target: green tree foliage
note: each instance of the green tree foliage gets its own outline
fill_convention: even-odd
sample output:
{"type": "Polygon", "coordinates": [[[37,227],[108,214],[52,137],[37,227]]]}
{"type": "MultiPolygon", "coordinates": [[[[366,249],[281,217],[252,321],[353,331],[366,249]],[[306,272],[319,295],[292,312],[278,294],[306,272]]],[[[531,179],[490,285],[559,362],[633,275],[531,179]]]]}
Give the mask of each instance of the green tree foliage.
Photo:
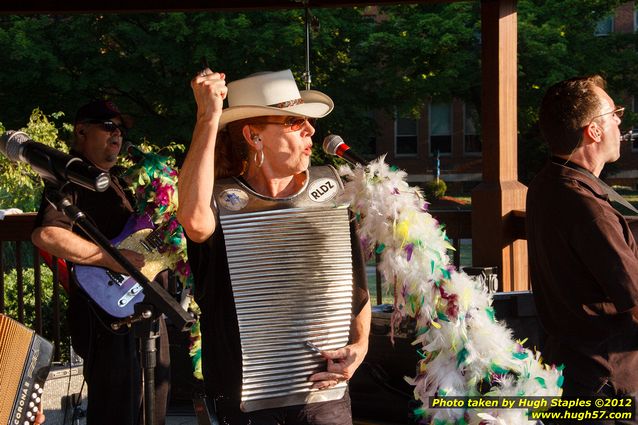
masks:
{"type": "MultiPolygon", "coordinates": [[[[35,327],[35,301],[34,270],[32,268],[23,270],[24,309],[25,325],[31,327],[35,327]]],[[[5,296],[4,300],[5,306],[5,313],[11,317],[18,317],[18,298],[17,300],[18,288],[17,277],[15,268],[4,275],[5,281],[5,296]]],[[[43,284],[42,291],[42,300],[51,300],[53,292],[52,285],[52,274],[49,268],[43,267],[41,270],[41,280],[43,284]]],[[[52,307],[48,303],[44,302],[43,311],[43,323],[52,321],[52,307]]],[[[66,296],[61,297],[62,309],[66,309],[66,296]]]]}
{"type": "MultiPolygon", "coordinates": [[[[3,106],[0,119],[10,129],[21,126],[36,106],[46,113],[62,110],[70,123],[78,106],[95,97],[110,97],[137,120],[131,135],[132,141],[146,140],[163,147],[171,141],[187,145],[191,135],[195,112],[189,82],[200,66],[200,58],[205,57],[213,69],[225,72],[229,81],[260,71],[291,68],[302,85],[305,66],[304,10],[296,9],[271,11],[0,16],[0,46],[2,50],[0,84],[3,106]]],[[[417,116],[428,101],[448,101],[455,97],[480,107],[480,1],[450,3],[393,5],[374,8],[319,8],[311,11],[320,24],[311,35],[310,68],[313,88],[327,92],[336,102],[335,112],[319,123],[315,142],[320,142],[327,133],[337,133],[356,148],[373,153],[377,130],[372,111],[381,110],[417,116]]],[[[638,93],[638,79],[632,71],[636,65],[636,35],[614,33],[605,37],[594,36],[595,25],[623,2],[615,0],[518,1],[519,42],[519,117],[521,170],[524,178],[535,170],[534,163],[544,156],[536,129],[538,103],[546,87],[569,76],[598,72],[609,78],[611,94],[638,93]]]]}
{"type": "MultiPolygon", "coordinates": [[[[0,209],[17,208],[25,212],[34,211],[38,208],[41,190],[43,186],[42,179],[31,167],[21,162],[10,162],[5,155],[0,155],[0,209]]],[[[32,113],[26,126],[20,129],[26,133],[30,138],[64,152],[68,152],[68,147],[59,137],[60,131],[51,119],[61,118],[62,114],[58,112],[48,117],[37,107],[32,113]]],[[[0,131],[5,132],[2,124],[0,122],[0,131]]]]}
{"type": "MultiPolygon", "coordinates": [[[[43,337],[53,342],[55,331],[53,328],[54,320],[53,285],[53,277],[49,268],[41,267],[41,279],[42,285],[41,289],[42,311],[43,337]]],[[[35,328],[35,296],[34,273],[33,268],[23,269],[23,296],[22,300],[24,308],[24,324],[32,329],[35,328]]],[[[18,285],[16,269],[14,268],[4,274],[5,287],[4,296],[4,303],[5,307],[4,314],[16,319],[19,317],[18,292],[18,285]]],[[[60,289],[60,313],[61,321],[65,326],[66,322],[64,319],[67,310],[68,300],[64,291],[60,289]]],[[[63,359],[67,358],[66,354],[68,350],[68,329],[65,327],[60,330],[62,336],[61,341],[62,349],[60,354],[63,359]]]]}
{"type": "Polygon", "coordinates": [[[447,4],[428,5],[424,4],[387,7],[381,9],[382,18],[363,46],[365,57],[372,65],[364,68],[366,72],[365,80],[371,85],[369,91],[379,98],[374,104],[384,104],[388,110],[398,108],[411,111],[418,116],[419,109],[430,100],[446,101],[454,97],[477,101],[480,96],[480,29],[478,17],[478,1],[447,4]]]}
{"type": "MultiPolygon", "coordinates": [[[[171,140],[188,143],[194,120],[194,108],[189,81],[199,67],[200,57],[206,57],[212,68],[226,73],[229,81],[260,71],[291,68],[302,85],[305,68],[305,34],[303,9],[270,12],[230,13],[198,13],[0,16],[0,48],[5,52],[1,61],[0,89],[6,101],[0,119],[9,128],[19,127],[34,106],[39,106],[43,111],[62,110],[71,121],[78,106],[94,97],[111,97],[125,111],[134,116],[136,123],[131,136],[134,141],[144,137],[161,146],[171,140]]],[[[458,79],[468,59],[450,61],[442,56],[460,50],[458,43],[477,45],[476,29],[467,29],[471,7],[452,5],[452,9],[428,6],[405,6],[380,10],[383,19],[377,19],[365,9],[349,8],[312,10],[321,27],[313,32],[311,42],[311,65],[312,87],[330,93],[337,106],[334,113],[320,123],[315,140],[319,141],[329,132],[342,134],[351,145],[369,149],[376,133],[372,112],[377,109],[393,110],[396,105],[402,110],[417,109],[426,98],[460,92],[461,88],[435,89],[436,85],[458,79]],[[463,28],[463,35],[449,35],[444,44],[439,41],[453,27],[463,28]]],[[[473,51],[466,56],[474,62],[474,75],[478,72],[477,53],[473,51]]],[[[475,78],[470,84],[477,87],[475,78]]]]}
{"type": "MultiPolygon", "coordinates": [[[[548,155],[537,128],[539,106],[544,92],[550,85],[567,78],[595,73],[603,75],[608,81],[608,90],[618,103],[638,92],[638,79],[633,71],[638,65],[635,33],[624,33],[614,32],[605,36],[595,36],[596,23],[609,16],[613,16],[615,8],[627,2],[619,0],[564,0],[553,2],[537,0],[522,0],[518,2],[519,20],[519,129],[520,135],[519,174],[524,182],[532,177],[548,155]]],[[[629,127],[635,122],[633,114],[628,114],[622,124],[629,127]]]]}
{"type": "Polygon", "coordinates": [[[430,201],[434,200],[439,199],[444,196],[447,190],[447,184],[441,179],[436,180],[432,180],[427,182],[423,185],[423,189],[426,200],[430,201]]]}

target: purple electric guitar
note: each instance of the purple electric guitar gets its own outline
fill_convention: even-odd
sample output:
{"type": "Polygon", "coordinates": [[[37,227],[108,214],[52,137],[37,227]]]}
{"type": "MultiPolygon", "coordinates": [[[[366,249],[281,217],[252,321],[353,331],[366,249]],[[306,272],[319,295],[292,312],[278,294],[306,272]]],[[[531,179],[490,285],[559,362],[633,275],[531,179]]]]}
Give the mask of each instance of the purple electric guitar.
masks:
{"type": "MultiPolygon", "coordinates": [[[[122,318],[134,314],[134,305],[144,299],[143,287],[130,276],[114,272],[108,269],[95,266],[75,265],[72,272],[80,287],[107,313],[116,318],[122,318]]],[[[145,265],[140,271],[145,277],[152,281],[158,273],[169,268],[168,257],[161,252],[165,245],[162,236],[163,229],[161,225],[157,230],[147,214],[142,216],[131,216],[122,231],[111,243],[119,249],[128,249],[144,255],[145,265]]]]}

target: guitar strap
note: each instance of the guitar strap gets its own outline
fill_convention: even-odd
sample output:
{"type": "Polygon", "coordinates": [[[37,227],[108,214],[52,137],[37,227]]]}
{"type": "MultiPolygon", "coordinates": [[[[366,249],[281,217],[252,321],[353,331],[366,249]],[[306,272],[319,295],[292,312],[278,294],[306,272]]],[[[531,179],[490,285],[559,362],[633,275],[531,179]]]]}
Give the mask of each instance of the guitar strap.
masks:
{"type": "Polygon", "coordinates": [[[44,261],[47,266],[53,273],[54,283],[57,279],[62,286],[67,294],[70,294],[71,289],[69,285],[69,266],[66,260],[59,258],[55,257],[47,251],[40,248],[38,248],[39,255],[44,261]]]}
{"type": "Polygon", "coordinates": [[[558,157],[552,157],[551,159],[554,163],[568,167],[582,173],[599,184],[608,197],[608,201],[612,206],[616,210],[623,215],[630,216],[638,215],[638,210],[611,187],[608,185],[601,179],[583,167],[570,161],[566,161],[558,157]]]}

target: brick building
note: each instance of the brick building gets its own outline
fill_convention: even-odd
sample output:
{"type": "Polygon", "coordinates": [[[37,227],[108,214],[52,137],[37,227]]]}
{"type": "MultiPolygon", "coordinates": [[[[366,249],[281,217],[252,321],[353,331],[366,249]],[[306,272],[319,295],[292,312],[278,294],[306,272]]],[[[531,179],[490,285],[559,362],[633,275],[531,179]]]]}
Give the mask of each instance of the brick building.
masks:
{"type": "MultiPolygon", "coordinates": [[[[481,138],[476,129],[481,128],[477,123],[479,119],[476,108],[457,99],[444,103],[430,103],[422,110],[420,119],[397,117],[382,113],[376,113],[375,118],[381,131],[376,140],[376,155],[387,153],[386,161],[403,169],[408,173],[408,180],[413,184],[420,184],[435,179],[438,161],[440,169],[440,177],[456,192],[462,191],[468,192],[482,180],[482,153],[481,138]]],[[[622,185],[638,188],[638,140],[631,143],[623,143],[621,149],[621,160],[606,167],[604,176],[609,183],[622,185]]],[[[595,34],[602,37],[614,32],[634,32],[638,27],[638,18],[633,0],[618,7],[614,13],[599,22],[595,34]]],[[[624,99],[617,99],[618,103],[626,105],[632,111],[638,113],[638,93],[635,97],[629,94],[624,99]]]]}
{"type": "Polygon", "coordinates": [[[387,153],[386,161],[407,171],[410,183],[417,184],[426,182],[435,178],[437,166],[437,156],[441,172],[440,176],[447,184],[468,190],[482,180],[481,143],[476,124],[479,118],[476,109],[459,100],[455,99],[446,103],[429,103],[421,113],[421,118],[394,117],[379,112],[376,117],[380,130],[376,146],[377,154],[387,153]]]}

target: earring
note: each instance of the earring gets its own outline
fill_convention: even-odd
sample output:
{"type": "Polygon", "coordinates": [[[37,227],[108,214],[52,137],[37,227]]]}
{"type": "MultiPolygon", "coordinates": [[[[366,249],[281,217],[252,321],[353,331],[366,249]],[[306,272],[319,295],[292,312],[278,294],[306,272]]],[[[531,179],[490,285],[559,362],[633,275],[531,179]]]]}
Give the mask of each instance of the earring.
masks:
{"type": "Polygon", "coordinates": [[[261,150],[257,151],[255,151],[253,158],[254,161],[257,167],[257,168],[261,168],[263,164],[264,160],[264,153],[262,148],[261,150]],[[259,160],[258,157],[258,152],[259,154],[259,160]]]}
{"type": "MultiPolygon", "coordinates": [[[[258,150],[256,149],[254,154],[253,159],[258,169],[263,165],[264,160],[264,156],[263,147],[262,148],[258,150]],[[258,157],[258,152],[259,154],[259,160],[258,157]]],[[[261,138],[257,135],[252,135],[252,140],[255,145],[261,144],[261,138]]]]}

